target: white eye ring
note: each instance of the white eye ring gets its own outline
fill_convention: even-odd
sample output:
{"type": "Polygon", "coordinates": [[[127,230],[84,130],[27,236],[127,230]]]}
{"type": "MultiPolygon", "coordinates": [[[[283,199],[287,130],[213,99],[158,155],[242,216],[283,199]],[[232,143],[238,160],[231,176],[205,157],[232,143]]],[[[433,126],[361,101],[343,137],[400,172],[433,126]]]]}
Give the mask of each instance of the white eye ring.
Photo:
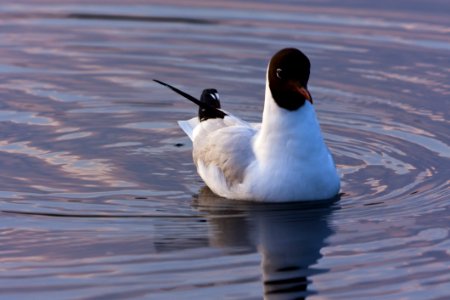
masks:
{"type": "Polygon", "coordinates": [[[276,75],[279,79],[283,79],[281,76],[281,74],[283,70],[281,68],[277,68],[276,71],[276,75]]]}
{"type": "Polygon", "coordinates": [[[217,93],[210,93],[209,95],[215,100],[219,100],[219,94],[217,93]]]}

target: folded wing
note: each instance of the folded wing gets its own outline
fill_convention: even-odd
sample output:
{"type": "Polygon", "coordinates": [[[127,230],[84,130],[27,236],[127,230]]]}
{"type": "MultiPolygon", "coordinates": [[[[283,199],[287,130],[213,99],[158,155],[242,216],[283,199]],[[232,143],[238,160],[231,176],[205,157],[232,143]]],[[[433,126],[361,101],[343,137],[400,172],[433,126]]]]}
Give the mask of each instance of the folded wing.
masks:
{"type": "Polygon", "coordinates": [[[204,122],[200,122],[195,128],[193,135],[193,158],[199,173],[204,180],[213,190],[215,185],[219,185],[225,182],[228,188],[243,181],[245,176],[245,172],[248,167],[255,159],[255,157],[252,146],[252,141],[256,132],[254,128],[249,124],[231,116],[228,116],[223,119],[211,119],[204,122]]]}

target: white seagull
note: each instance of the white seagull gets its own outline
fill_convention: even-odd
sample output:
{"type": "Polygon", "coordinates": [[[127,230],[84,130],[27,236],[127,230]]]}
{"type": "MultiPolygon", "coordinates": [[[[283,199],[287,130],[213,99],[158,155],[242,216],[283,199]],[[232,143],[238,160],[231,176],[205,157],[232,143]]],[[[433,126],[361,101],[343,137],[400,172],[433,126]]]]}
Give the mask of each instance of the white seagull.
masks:
{"type": "Polygon", "coordinates": [[[310,61],[299,49],[289,48],[278,51],[272,58],[267,67],[265,100],[262,123],[255,124],[244,121],[220,109],[219,95],[215,89],[206,89],[199,100],[160,80],[155,81],[170,88],[195,103],[200,107],[198,116],[186,121],[178,121],[179,125],[193,142],[193,159],[199,174],[209,188],[218,195],[229,199],[248,200],[262,202],[283,202],[325,200],[337,196],[340,189],[340,179],[332,157],[323,139],[313,105],[313,100],[307,88],[310,71],[310,61]]]}

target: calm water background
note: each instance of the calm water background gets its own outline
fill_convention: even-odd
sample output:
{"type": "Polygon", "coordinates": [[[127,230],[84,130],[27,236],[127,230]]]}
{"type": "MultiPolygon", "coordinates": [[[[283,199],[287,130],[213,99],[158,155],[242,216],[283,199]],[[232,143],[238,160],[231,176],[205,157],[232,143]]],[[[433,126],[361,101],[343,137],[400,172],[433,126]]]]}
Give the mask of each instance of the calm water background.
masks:
{"type": "Polygon", "coordinates": [[[303,299],[450,299],[449,183],[450,171],[449,121],[450,103],[450,2],[441,0],[425,1],[308,1],[273,4],[269,1],[126,1],[23,1],[2,1],[0,8],[0,211],[0,299],[303,299]],[[217,87],[225,108],[250,121],[259,121],[263,105],[265,67],[271,55],[282,47],[301,48],[312,60],[311,90],[326,139],[340,169],[343,183],[341,200],[331,204],[260,205],[223,200],[212,195],[195,173],[189,140],[176,125],[176,120],[189,118],[197,110],[170,91],[150,81],[153,77],[169,82],[197,96],[203,88],[217,87]]]}

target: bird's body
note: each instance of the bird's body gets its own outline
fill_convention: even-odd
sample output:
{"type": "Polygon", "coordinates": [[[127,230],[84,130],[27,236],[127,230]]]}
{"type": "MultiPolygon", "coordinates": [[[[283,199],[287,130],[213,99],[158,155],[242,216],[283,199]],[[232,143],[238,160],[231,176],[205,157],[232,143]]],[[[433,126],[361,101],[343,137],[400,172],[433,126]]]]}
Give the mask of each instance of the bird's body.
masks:
{"type": "MultiPolygon", "coordinates": [[[[340,180],[333,160],[324,142],[310,95],[306,88],[307,81],[309,77],[309,64],[306,79],[295,87],[291,78],[295,77],[296,82],[301,79],[290,74],[294,71],[289,66],[292,62],[290,57],[282,57],[281,62],[276,59],[283,51],[294,52],[285,55],[298,55],[295,49],[285,49],[276,54],[272,59],[267,72],[264,110],[261,124],[251,124],[225,112],[224,116],[199,119],[198,116],[187,121],[179,121],[179,125],[193,141],[193,160],[202,179],[213,192],[225,198],[266,202],[308,201],[329,199],[337,195],[340,188],[340,180]]],[[[214,112],[220,106],[205,108],[214,112]]],[[[217,91],[210,96],[218,99],[217,91]]]]}

